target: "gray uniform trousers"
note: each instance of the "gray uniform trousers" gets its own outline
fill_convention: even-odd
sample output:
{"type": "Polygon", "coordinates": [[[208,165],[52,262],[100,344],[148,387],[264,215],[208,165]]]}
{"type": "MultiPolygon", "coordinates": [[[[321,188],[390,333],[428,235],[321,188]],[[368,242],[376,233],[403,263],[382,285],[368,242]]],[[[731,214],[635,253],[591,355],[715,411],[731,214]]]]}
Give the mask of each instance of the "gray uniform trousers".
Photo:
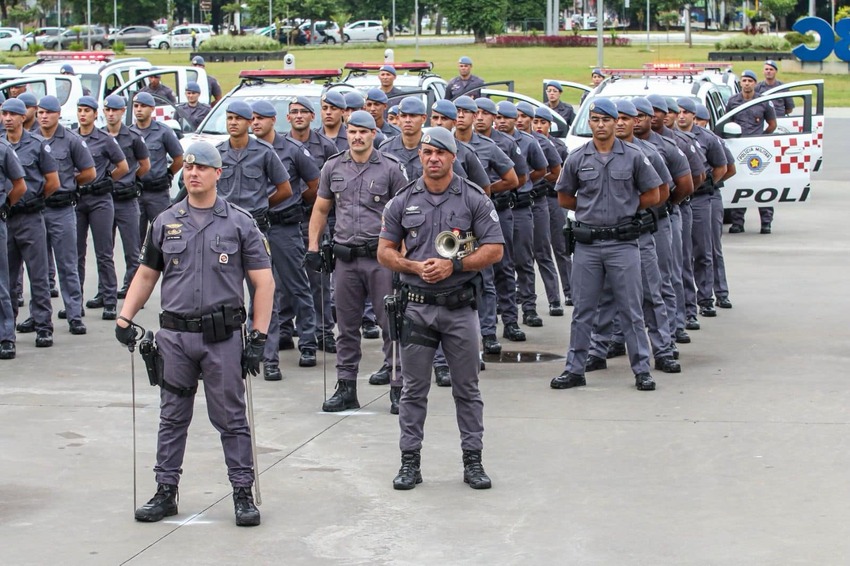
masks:
{"type": "MultiPolygon", "coordinates": [[[[743,226],[745,221],[746,208],[732,208],[730,211],[730,216],[733,225],[734,224],[743,226]]],[[[774,215],[774,207],[758,207],[761,223],[771,223],[774,215]]]]}
{"type": "MultiPolygon", "coordinates": [[[[415,324],[437,332],[441,335],[441,341],[452,377],[451,385],[456,409],[456,416],[463,450],[481,450],[483,446],[483,403],[478,385],[479,360],[478,355],[478,342],[473,331],[479,323],[477,313],[472,308],[448,309],[444,307],[409,303],[404,315],[415,324]]],[[[401,451],[420,450],[424,436],[424,427],[427,411],[428,394],[431,386],[431,364],[436,349],[416,344],[408,343],[401,346],[401,358],[404,371],[403,387],[399,405],[400,447],[401,451]]]]}
{"type": "MultiPolygon", "coordinates": [[[[12,294],[10,282],[10,275],[7,248],[7,227],[5,221],[0,220],[0,342],[5,341],[15,342],[16,337],[15,332],[15,322],[16,316],[12,304],[12,294]]],[[[17,297],[15,297],[14,305],[17,305],[17,297]]]]}
{"type": "Polygon", "coordinates": [[[624,332],[632,370],[635,374],[649,372],[649,347],[646,335],[642,309],[641,256],[638,241],[598,241],[592,244],[576,244],[571,277],[574,305],[569,348],[565,369],[572,374],[584,375],[587,356],[591,341],[592,327],[606,278],[611,284],[616,307],[620,314],[620,322],[624,332]]]}
{"type": "Polygon", "coordinates": [[[88,195],[80,197],[76,207],[77,233],[78,271],[81,288],[84,288],[87,241],[88,232],[91,227],[93,243],[96,256],[98,275],[98,286],[105,305],[117,305],[117,281],[113,255],[113,246],[114,204],[111,194],[103,195],[88,195]]]}
{"type": "MultiPolygon", "coordinates": [[[[671,357],[673,353],[673,345],[666,305],[661,293],[662,277],[653,234],[643,233],[639,238],[643,295],[643,315],[648,332],[651,349],[655,358],[671,357]]],[[[608,344],[612,341],[623,344],[624,337],[619,325],[619,314],[616,308],[612,289],[606,278],[606,284],[598,307],[596,324],[591,339],[590,353],[602,359],[606,358],[608,344]]]]}
{"type": "Polygon", "coordinates": [[[46,230],[48,247],[52,250],[55,258],[59,281],[59,285],[68,320],[80,320],[82,315],[82,288],[78,271],[78,262],[76,216],[74,206],[67,206],[62,208],[54,208],[48,207],[43,211],[46,230]]]}
{"type": "Polygon", "coordinates": [[[655,242],[655,246],[661,278],[661,286],[660,291],[665,306],[672,349],[675,338],[677,314],[677,297],[674,285],[674,269],[675,261],[673,251],[673,228],[672,215],[658,220],[658,229],[653,235],[655,242]]]}
{"type": "Polygon", "coordinates": [[[550,239],[555,264],[557,267],[559,276],[565,299],[571,297],[570,274],[572,263],[572,259],[567,249],[566,242],[563,232],[563,228],[566,223],[566,210],[560,207],[557,197],[551,197],[547,196],[549,217],[550,239]]]}
{"type": "MultiPolygon", "coordinates": [[[[550,215],[548,197],[543,196],[535,199],[531,207],[534,225],[533,232],[533,255],[542,279],[548,303],[560,302],[560,292],[558,280],[558,274],[552,254],[552,241],[550,221],[550,215]]],[[[532,305],[536,305],[536,294],[534,294],[534,286],[535,278],[532,276],[532,305]]]]}
{"type": "Polygon", "coordinates": [[[697,317],[697,308],[695,284],[694,279],[694,256],[692,235],[693,215],[690,202],[680,204],[680,209],[682,221],[682,277],[684,292],[684,313],[685,317],[697,317]]]}
{"type": "MultiPolygon", "coordinates": [[[[334,274],[336,281],[336,309],[339,334],[337,340],[337,378],[343,380],[356,380],[362,355],[360,329],[364,312],[366,299],[370,298],[373,305],[377,321],[382,330],[384,360],[392,360],[392,345],[390,340],[388,324],[383,301],[384,296],[391,294],[393,275],[391,271],[379,265],[376,258],[358,257],[349,262],[337,259],[334,274]]],[[[396,380],[392,385],[401,386],[401,373],[398,360],[396,360],[396,380]]],[[[433,352],[428,361],[429,366],[433,358],[433,352]]]]}
{"type": "Polygon", "coordinates": [[[316,321],[309,281],[303,264],[305,255],[304,242],[300,224],[272,224],[266,234],[271,251],[273,270],[276,277],[276,288],[271,320],[264,355],[264,362],[275,362],[279,361],[278,340],[280,332],[280,318],[279,313],[281,301],[286,300],[291,301],[294,306],[299,334],[299,349],[309,348],[315,350],[317,346],[316,339],[316,321]]]}
{"type": "Polygon", "coordinates": [[[497,313],[502,316],[502,324],[517,323],[516,288],[516,278],[513,257],[513,233],[514,218],[513,209],[507,208],[498,212],[502,232],[505,236],[505,241],[502,259],[493,266],[495,287],[497,295],[497,313]]]}
{"type": "Polygon", "coordinates": [[[516,280],[516,300],[522,307],[523,312],[536,309],[535,281],[536,275],[534,268],[534,224],[532,206],[521,208],[513,208],[513,217],[512,256],[516,280]]]}
{"type": "MultiPolygon", "coordinates": [[[[30,311],[37,330],[53,331],[52,314],[52,307],[49,293],[46,232],[43,214],[38,212],[27,214],[16,214],[7,220],[7,230],[8,276],[10,281],[16,278],[21,271],[22,265],[26,265],[31,291],[30,311]]],[[[15,300],[12,306],[14,315],[13,324],[18,312],[18,304],[15,300]]],[[[14,289],[15,295],[21,289],[14,289]]]]}
{"type": "Polygon", "coordinates": [[[141,194],[138,199],[138,204],[140,212],[139,229],[140,241],[144,241],[147,233],[148,226],[154,219],[154,218],[171,205],[169,190],[157,191],[158,192],[142,190],[141,194]]]}
{"type": "Polygon", "coordinates": [[[712,214],[711,195],[705,194],[691,196],[691,208],[693,216],[692,223],[693,259],[693,269],[697,292],[696,298],[699,305],[713,305],[714,270],[713,264],[712,229],[712,214]]]}
{"type": "Polygon", "coordinates": [[[685,300],[683,280],[683,257],[682,224],[682,213],[679,205],[675,205],[669,217],[672,237],[671,247],[673,262],[671,267],[672,271],[672,279],[673,289],[676,295],[675,328],[684,330],[685,326],[685,300]]]}
{"type": "MultiPolygon", "coordinates": [[[[113,239],[115,234],[114,230],[116,227],[121,238],[126,268],[122,287],[128,287],[139,265],[140,239],[140,212],[138,198],[114,202],[114,220],[113,239]]],[[[111,304],[104,300],[105,305],[111,304]]]]}
{"type": "MultiPolygon", "coordinates": [[[[244,383],[241,377],[242,338],[238,330],[229,339],[215,343],[205,343],[202,333],[179,332],[162,329],[157,332],[156,341],[164,362],[164,380],[172,385],[183,388],[195,386],[198,382],[199,374],[203,373],[203,386],[209,419],[220,435],[230,482],[233,487],[251,487],[254,481],[250,431],[247,420],[244,393],[244,383]]],[[[194,396],[183,398],[162,389],[156,464],[154,468],[157,483],[177,485],[180,479],[188,429],[193,416],[194,396]]]]}
{"type": "Polygon", "coordinates": [[[479,310],[478,311],[481,335],[495,335],[497,330],[497,296],[495,284],[495,275],[493,265],[487,267],[480,272],[482,276],[482,294],[478,301],[479,310]]]}
{"type": "Polygon", "coordinates": [[[723,218],[724,212],[722,195],[720,190],[717,190],[711,198],[712,242],[713,260],[713,269],[714,277],[713,281],[714,289],[714,294],[716,298],[724,298],[728,297],[729,292],[722,247],[723,218]]]}

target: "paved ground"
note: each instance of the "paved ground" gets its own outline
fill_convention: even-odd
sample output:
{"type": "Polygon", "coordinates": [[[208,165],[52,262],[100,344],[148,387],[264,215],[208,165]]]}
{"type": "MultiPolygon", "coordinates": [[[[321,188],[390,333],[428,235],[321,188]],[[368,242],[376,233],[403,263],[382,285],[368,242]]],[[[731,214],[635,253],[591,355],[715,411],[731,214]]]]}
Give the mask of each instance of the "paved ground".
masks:
{"type": "MultiPolygon", "coordinates": [[[[656,375],[660,387],[653,393],[636,392],[624,359],[616,359],[607,371],[590,374],[588,388],[566,391],[550,391],[547,381],[562,370],[562,360],[542,363],[490,363],[481,378],[486,410],[485,465],[495,484],[491,491],[475,492],[462,484],[458,435],[449,390],[434,387],[423,459],[424,483],[412,492],[394,492],[390,484],[398,466],[397,429],[384,388],[361,383],[362,410],[351,414],[325,415],[318,411],[324,395],[321,369],[297,369],[292,352],[283,353],[286,377],[282,384],[254,380],[260,455],[263,525],[254,529],[235,528],[220,446],[199,397],[185,464],[179,515],[159,524],[134,523],[129,354],[112,339],[112,325],[88,313],[89,336],[73,338],[60,323],[54,349],[36,350],[29,335],[21,338],[18,359],[0,367],[0,563],[20,565],[65,564],[465,564],[717,565],[846,564],[850,555],[847,470],[850,466],[847,311],[848,246],[845,212],[848,208],[846,144],[839,138],[850,120],[835,118],[828,122],[826,168],[815,180],[809,205],[778,210],[773,236],[758,236],[753,212],[745,235],[724,238],[734,309],[704,321],[692,344],[681,347],[685,372],[676,376],[656,375]]],[[[137,361],[137,419],[139,503],[151,496],[157,410],[157,391],[148,386],[137,361]]],[[[564,354],[570,318],[546,318],[544,328],[528,330],[530,341],[513,349],[564,354]]],[[[377,341],[368,341],[364,369],[379,366],[377,341]]],[[[158,308],[153,303],[140,317],[141,324],[151,325],[158,308]]]]}

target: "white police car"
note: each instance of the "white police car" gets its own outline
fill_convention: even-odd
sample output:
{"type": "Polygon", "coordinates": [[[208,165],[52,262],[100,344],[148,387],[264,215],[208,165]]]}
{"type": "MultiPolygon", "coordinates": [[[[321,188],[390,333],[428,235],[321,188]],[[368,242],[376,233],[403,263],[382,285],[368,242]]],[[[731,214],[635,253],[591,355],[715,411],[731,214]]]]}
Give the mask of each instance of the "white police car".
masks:
{"type": "Polygon", "coordinates": [[[567,136],[567,144],[571,152],[593,138],[588,122],[589,111],[595,97],[607,97],[612,99],[631,98],[653,94],[677,98],[689,96],[707,107],[711,118],[709,127],[725,141],[735,159],[737,175],[726,181],[723,192],[725,207],[752,207],[805,202],[809,198],[811,174],[817,168],[822,155],[823,80],[805,81],[784,85],[727,113],[722,92],[703,69],[606,69],[607,78],[587,95],[567,136]],[[740,127],[732,121],[735,115],[758,103],[780,98],[793,98],[796,107],[793,116],[779,118],[776,130],[770,134],[742,137],[740,127]]]}
{"type": "Polygon", "coordinates": [[[416,95],[421,96],[426,107],[429,111],[435,101],[445,98],[447,82],[441,77],[431,72],[434,64],[426,62],[399,63],[389,61],[384,63],[360,63],[350,62],[345,64],[344,68],[348,73],[342,83],[365,93],[371,89],[381,87],[377,73],[383,65],[391,65],[397,73],[393,86],[404,93],[399,96],[390,98],[388,105],[392,106],[398,104],[403,97],[416,95]]]}

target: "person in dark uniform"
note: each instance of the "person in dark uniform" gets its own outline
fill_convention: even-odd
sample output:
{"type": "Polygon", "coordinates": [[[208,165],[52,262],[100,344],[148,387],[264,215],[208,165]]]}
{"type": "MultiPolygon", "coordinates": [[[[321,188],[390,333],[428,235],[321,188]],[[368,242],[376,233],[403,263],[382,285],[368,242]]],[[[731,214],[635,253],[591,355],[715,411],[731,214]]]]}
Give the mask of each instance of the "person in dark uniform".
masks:
{"type": "Polygon", "coordinates": [[[70,333],[79,335],[87,332],[82,320],[82,291],[78,269],[77,224],[74,206],[78,198],[77,194],[78,186],[93,182],[96,176],[95,164],[86,143],[76,135],[59,124],[61,105],[56,97],[48,95],[40,98],[38,114],[40,127],[39,131],[57,164],[60,186],[58,190],[45,201],[47,207],[44,212],[48,245],[55,257],[61,292],[65,309],[59,312],[59,317],[68,319],[70,333]]]}
{"type": "Polygon", "coordinates": [[[601,292],[606,276],[612,288],[620,315],[637,390],[654,390],[656,386],[650,374],[648,343],[643,319],[640,251],[637,240],[640,230],[632,220],[639,211],[658,204],[661,180],[639,148],[615,138],[615,125],[619,115],[615,104],[608,98],[600,97],[593,100],[589,109],[589,123],[594,139],[568,156],[556,186],[561,205],[576,212],[576,222],[573,226],[575,245],[572,275],[574,309],[565,371],[549,383],[552,389],[563,389],[586,385],[585,369],[593,322],[601,292]]]}
{"type": "Polygon", "coordinates": [[[38,99],[32,92],[26,91],[16,97],[24,103],[27,111],[23,125],[24,129],[32,133],[39,133],[39,127],[37,120],[38,99]]]}
{"type": "Polygon", "coordinates": [[[497,212],[481,189],[452,174],[457,144],[449,131],[433,127],[423,138],[420,150],[423,175],[395,195],[384,211],[379,248],[379,259],[382,265],[400,274],[400,297],[402,314],[401,353],[404,370],[404,383],[399,408],[401,467],[393,482],[394,489],[409,490],[421,483],[420,458],[430,385],[430,368],[437,346],[442,344],[453,377],[452,386],[463,453],[464,481],[474,489],[490,489],[491,482],[482,465],[483,403],[478,386],[478,346],[473,334],[478,325],[475,304],[481,269],[499,260],[504,244],[497,212]],[[440,258],[435,239],[442,231],[451,231],[459,238],[474,237],[478,241],[474,251],[462,257],[440,258]]]}
{"type": "Polygon", "coordinates": [[[558,81],[550,81],[546,84],[545,91],[547,99],[548,110],[561,116],[566,122],[567,129],[569,129],[576,117],[574,109],[572,105],[562,102],[560,98],[563,92],[563,87],[558,81]]]}
{"type": "Polygon", "coordinates": [[[348,148],[346,129],[344,121],[346,106],[345,97],[337,90],[330,90],[322,95],[321,102],[321,112],[322,126],[316,131],[323,134],[335,144],[337,151],[343,151],[348,148]]]}
{"type": "Polygon", "coordinates": [[[387,64],[380,67],[378,77],[380,84],[380,88],[390,100],[392,104],[397,104],[399,100],[392,100],[404,96],[404,92],[393,85],[397,75],[396,71],[392,65],[387,64]]]}
{"type": "MultiPolygon", "coordinates": [[[[605,77],[604,76],[601,69],[597,68],[593,68],[591,75],[591,84],[590,86],[594,89],[600,85],[603,81],[605,77]]],[[[584,102],[585,99],[589,93],[585,92],[582,96],[580,100],[580,104],[584,102]]]]}
{"type": "MultiPolygon", "coordinates": [[[[481,187],[488,196],[490,195],[490,182],[489,177],[474,149],[466,143],[456,139],[456,144],[458,149],[456,158],[463,171],[463,177],[481,187]]],[[[453,132],[457,116],[457,108],[450,100],[437,100],[432,106],[431,113],[431,126],[442,127],[453,132]]]]}
{"type": "MultiPolygon", "coordinates": [[[[768,91],[784,84],[784,83],[776,78],[778,68],[777,63],[773,60],[766,60],[764,64],[763,71],[764,79],[756,85],[755,90],[756,94],[761,95],[768,91]]],[[[793,98],[779,98],[771,101],[774,107],[775,113],[777,117],[782,117],[790,115],[795,107],[793,98]]]]}
{"type": "MultiPolygon", "coordinates": [[[[137,267],[139,251],[141,243],[140,228],[141,213],[138,199],[139,193],[138,182],[151,169],[150,154],[143,137],[136,131],[132,130],[123,124],[127,101],[119,95],[109,95],[104,102],[104,111],[107,123],[104,129],[107,133],[115,138],[125,155],[130,171],[123,177],[116,181],[112,194],[114,202],[114,228],[121,236],[125,262],[125,272],[122,288],[115,293],[118,298],[125,295],[137,267]]],[[[116,320],[116,305],[105,303],[102,318],[106,320],[116,320]]]]}
{"type": "Polygon", "coordinates": [[[366,97],[365,110],[371,114],[375,120],[378,128],[387,138],[395,137],[401,133],[400,128],[388,123],[384,118],[387,108],[387,104],[388,100],[386,94],[381,90],[377,88],[373,88],[368,91],[366,97]]]}
{"type": "MultiPolygon", "coordinates": [[[[304,266],[305,244],[301,232],[301,226],[304,221],[304,204],[312,205],[315,200],[320,172],[306,148],[298,142],[275,132],[277,111],[269,101],[261,100],[252,104],[253,115],[252,130],[255,136],[271,145],[289,174],[292,196],[270,208],[268,238],[271,247],[277,289],[274,308],[277,313],[285,295],[293,303],[297,318],[300,356],[299,367],[312,367],[316,365],[316,319],[310,285],[304,266]]],[[[279,317],[273,316],[265,356],[267,363],[275,363],[279,361],[278,347],[280,331],[275,322],[279,317]]]]}
{"type": "Polygon", "coordinates": [[[144,306],[162,275],[160,329],[156,335],[156,343],[163,362],[157,455],[154,470],[158,487],[152,499],[134,512],[136,521],[155,522],[178,513],[178,487],[198,381],[202,373],[209,418],[220,434],[229,480],[233,488],[236,525],[244,526],[260,525],[260,514],[253,501],[254,467],[250,429],[247,421],[243,379],[258,374],[275,289],[267,243],[250,214],[216,195],[216,182],[222,174],[222,161],[219,152],[207,142],[195,142],[186,149],[183,176],[188,196],[161,213],[150,227],[140,257],[141,263],[121,310],[115,329],[117,340],[126,345],[135,343],[134,315],[144,306]],[[254,305],[253,328],[243,347],[244,296],[243,283],[246,278],[252,283],[254,305]]]}
{"type": "Polygon", "coordinates": [[[481,93],[477,88],[485,85],[485,80],[471,73],[473,64],[472,59],[467,56],[461,56],[458,62],[458,67],[459,75],[451,79],[446,86],[446,93],[445,98],[450,101],[462,95],[466,95],[473,99],[480,97],[481,93]]]}
{"type": "MultiPolygon", "coordinates": [[[[8,237],[6,224],[7,220],[8,209],[16,205],[28,190],[24,178],[25,173],[15,153],[8,142],[3,139],[0,143],[0,360],[7,360],[16,358],[15,311],[18,305],[11,289],[11,280],[8,261],[8,237]]],[[[16,278],[18,273],[13,274],[16,278]]]]}
{"type": "Polygon", "coordinates": [[[344,117],[346,123],[351,114],[355,111],[363,109],[365,105],[365,98],[357,91],[349,91],[344,94],[344,98],[346,105],[346,111],[344,117]]]}
{"type": "MultiPolygon", "coordinates": [[[[753,106],[735,115],[733,121],[741,126],[743,136],[758,136],[772,133],[776,128],[777,124],[776,119],[777,113],[772,103],[765,102],[753,106]]],[[[741,91],[732,96],[727,103],[726,110],[728,112],[760,96],[760,92],[757,88],[757,78],[754,72],[750,70],[745,70],[740,77],[741,91]]],[[[732,223],[728,233],[744,233],[744,225],[746,208],[732,208],[730,212],[732,223]]],[[[759,207],[759,212],[761,223],[760,234],[771,234],[774,207],[759,207]]],[[[774,104],[780,100],[775,100],[774,104]]]]}
{"type": "MultiPolygon", "coordinates": [[[[23,129],[23,124],[26,108],[23,102],[13,97],[2,103],[3,137],[10,145],[23,167],[27,191],[6,213],[8,268],[9,282],[16,281],[24,263],[30,283],[32,316],[36,333],[35,347],[52,347],[53,340],[52,308],[48,280],[48,270],[47,237],[43,212],[45,202],[60,186],[56,163],[43,139],[23,129]]],[[[13,304],[13,321],[18,315],[18,306],[13,304]]],[[[14,289],[15,296],[21,289],[14,289]]]]}
{"type": "MultiPolygon", "coordinates": [[[[210,106],[214,106],[222,97],[222,89],[217,79],[207,72],[208,87],[210,99],[210,106]]],[[[197,55],[192,58],[192,66],[202,68],[205,70],[205,62],[202,56],[197,55]]]]}
{"type": "MultiPolygon", "coordinates": [[[[359,332],[367,298],[371,298],[377,319],[382,329],[384,360],[392,360],[392,350],[383,297],[392,292],[392,272],[378,264],[376,259],[381,218],[384,206],[408,181],[403,165],[394,157],[374,149],[374,137],[377,129],[374,119],[365,110],[351,113],[347,126],[349,149],[331,158],[322,169],[317,197],[309,225],[309,242],[306,264],[317,272],[323,263],[319,254],[320,238],[325,231],[328,215],[332,207],[337,211],[333,245],[336,261],[334,275],[337,289],[345,289],[336,295],[336,309],[339,334],[337,341],[337,385],[335,394],[323,404],[323,411],[334,412],[361,407],[357,398],[357,378],[361,353],[359,332]]],[[[401,375],[398,371],[390,384],[391,412],[397,412],[401,389],[401,375]]],[[[392,362],[399,369],[397,359],[392,362]]]]}
{"type": "Polygon", "coordinates": [[[389,107],[387,111],[387,121],[394,126],[398,127],[398,119],[399,109],[397,104],[396,104],[389,107]]]}
{"type": "MultiPolygon", "coordinates": [[[[69,75],[74,76],[75,72],[73,68],[70,64],[63,64],[60,69],[60,74],[65,75],[69,75]]],[[[84,96],[88,96],[90,97],[92,93],[91,93],[90,89],[83,85],[82,90],[84,96]]]]}
{"type": "Polygon", "coordinates": [[[114,309],[117,304],[117,280],[113,256],[114,204],[112,194],[116,180],[124,178],[129,172],[129,166],[117,139],[95,126],[98,107],[97,101],[88,95],[79,99],[77,105],[77,117],[80,127],[75,131],[87,145],[95,164],[96,176],[94,181],[79,186],[79,198],[76,206],[78,269],[80,284],[84,290],[87,241],[88,230],[91,229],[97,263],[99,291],[95,297],[86,302],[85,307],[90,309],[103,308],[108,305],[114,309]]]}
{"type": "Polygon", "coordinates": [[[176,106],[177,100],[172,90],[167,86],[161,83],[161,76],[157,74],[158,75],[151,75],[148,79],[148,84],[142,88],[141,88],[139,92],[146,92],[156,97],[167,100],[176,106]]]}
{"type": "MultiPolygon", "coordinates": [[[[154,109],[156,105],[152,96],[147,93],[138,93],[133,102],[133,112],[136,123],[129,128],[141,136],[149,153],[150,167],[147,173],[139,177],[141,193],[138,199],[140,211],[139,232],[140,241],[144,239],[149,225],[157,215],[170,206],[170,192],[173,176],[182,169],[183,157],[183,150],[173,130],[161,122],[152,119],[154,109]],[[169,166],[168,162],[169,156],[172,161],[169,166]]],[[[126,290],[119,290],[118,298],[124,298],[126,290]]]]}
{"type": "Polygon", "coordinates": [[[194,81],[188,81],[185,91],[188,102],[179,104],[176,106],[186,118],[193,130],[196,130],[204,119],[211,111],[211,106],[199,102],[200,90],[199,84],[194,81]]]}

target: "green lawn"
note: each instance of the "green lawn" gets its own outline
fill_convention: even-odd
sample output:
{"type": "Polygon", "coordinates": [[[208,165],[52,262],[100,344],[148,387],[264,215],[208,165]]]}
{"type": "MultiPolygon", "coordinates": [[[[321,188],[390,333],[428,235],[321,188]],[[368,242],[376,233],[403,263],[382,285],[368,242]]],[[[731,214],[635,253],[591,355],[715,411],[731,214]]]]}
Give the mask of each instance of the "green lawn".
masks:
{"type": "MultiPolygon", "coordinates": [[[[488,81],[513,79],[519,92],[538,98],[542,95],[542,82],[543,77],[585,82],[589,82],[590,71],[596,64],[596,48],[490,48],[480,45],[461,45],[457,46],[420,46],[417,57],[414,47],[395,47],[395,61],[425,60],[433,62],[437,73],[448,79],[456,74],[456,62],[460,55],[469,55],[474,62],[473,72],[488,81]]],[[[662,62],[707,61],[707,53],[714,50],[714,46],[654,45],[651,52],[645,51],[645,46],[639,44],[634,46],[605,48],[604,65],[613,68],[639,68],[645,62],[662,62]]],[[[293,48],[297,68],[341,68],[346,61],[383,62],[384,47],[331,46],[312,48],[293,48]]],[[[282,67],[281,63],[268,62],[264,63],[211,63],[206,69],[217,78],[225,91],[238,84],[238,71],[249,68],[267,68],[282,67]]],[[[826,82],[826,106],[850,107],[850,75],[828,75],[823,77],[826,82]]],[[[147,57],[154,64],[189,64],[188,51],[165,52],[150,50],[140,50],[127,55],[147,57]]],[[[785,82],[815,78],[815,75],[780,73],[780,79],[785,82]]],[[[761,62],[735,64],[735,70],[738,74],[749,67],[761,76],[761,62]]],[[[19,66],[32,58],[17,57],[12,60],[19,66]]]]}

